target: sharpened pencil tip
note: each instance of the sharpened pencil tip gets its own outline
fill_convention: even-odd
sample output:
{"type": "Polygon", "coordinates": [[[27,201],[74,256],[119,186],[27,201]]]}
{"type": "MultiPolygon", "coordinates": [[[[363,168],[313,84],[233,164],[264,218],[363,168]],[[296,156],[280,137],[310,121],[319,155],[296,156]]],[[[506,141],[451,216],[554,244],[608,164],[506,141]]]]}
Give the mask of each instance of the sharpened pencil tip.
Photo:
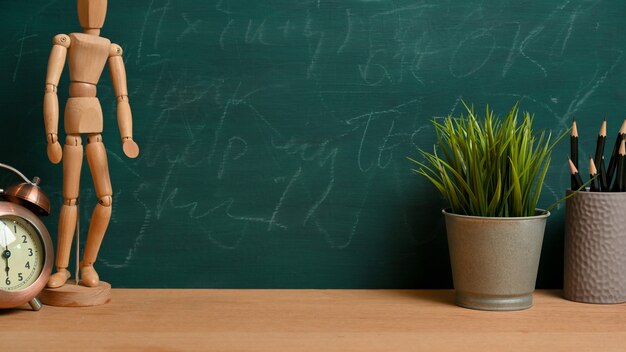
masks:
{"type": "Polygon", "coordinates": [[[569,167],[570,165],[570,170],[572,174],[572,175],[578,173],[578,171],[576,167],[572,161],[568,156],[569,167]]]}
{"type": "Polygon", "coordinates": [[[571,136],[574,137],[578,137],[577,125],[575,119],[572,124],[571,136]]]}
{"type": "Polygon", "coordinates": [[[603,121],[599,134],[601,136],[606,137],[607,133],[607,126],[606,117],[603,121]]]}
{"type": "Polygon", "coordinates": [[[594,176],[595,175],[597,174],[597,169],[594,162],[593,158],[590,158],[590,167],[589,165],[590,171],[590,175],[594,176]]]}

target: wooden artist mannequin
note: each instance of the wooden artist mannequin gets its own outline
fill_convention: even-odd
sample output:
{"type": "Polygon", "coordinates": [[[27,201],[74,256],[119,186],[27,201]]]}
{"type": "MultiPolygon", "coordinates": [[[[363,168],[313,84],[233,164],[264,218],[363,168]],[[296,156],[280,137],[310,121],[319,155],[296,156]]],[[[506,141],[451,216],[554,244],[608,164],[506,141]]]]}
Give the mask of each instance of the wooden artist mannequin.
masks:
{"type": "Polygon", "coordinates": [[[117,118],[125,155],[131,158],[137,157],[139,148],[132,138],[132,118],[128,97],[125,68],[122,58],[122,49],[105,38],[99,36],[106,14],[107,0],[78,0],[78,14],[83,33],[60,34],[54,37],[52,50],[48,61],[44,101],[44,120],[47,139],[47,154],[50,161],[56,164],[60,162],[63,155],[63,203],[60,213],[58,228],[58,242],[56,260],[57,271],[49,278],[48,287],[54,288],[63,286],[70,276],[68,268],[73,236],[77,222],[78,210],[79,185],[83,156],[82,134],[87,134],[86,156],[93,180],[98,201],[92,215],[82,260],[80,261],[81,281],[83,286],[93,287],[99,285],[99,277],[93,266],[110,220],[112,209],[112,192],[105,148],[102,139],[103,117],[101,107],[96,94],[96,87],[107,61],[117,101],[117,118]],[[57,92],[57,88],[67,56],[70,76],[69,98],[66,104],[64,116],[64,126],[66,134],[65,146],[61,148],[58,137],[59,106],[57,92]]]}

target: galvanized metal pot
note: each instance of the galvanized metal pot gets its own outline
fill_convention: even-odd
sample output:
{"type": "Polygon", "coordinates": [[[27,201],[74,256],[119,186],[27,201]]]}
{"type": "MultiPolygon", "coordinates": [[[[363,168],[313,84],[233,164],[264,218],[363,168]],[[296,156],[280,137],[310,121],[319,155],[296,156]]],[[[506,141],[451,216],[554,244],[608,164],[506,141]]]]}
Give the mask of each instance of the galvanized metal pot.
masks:
{"type": "Polygon", "coordinates": [[[463,307],[482,310],[518,310],[530,308],[533,304],[532,293],[534,292],[546,221],[550,213],[537,209],[537,216],[525,217],[482,217],[459,215],[444,211],[452,270],[456,304],[463,307]]]}
{"type": "MultiPolygon", "coordinates": [[[[565,238],[564,259],[564,297],[569,300],[588,303],[621,303],[626,302],[626,192],[580,192],[566,200],[565,238]]],[[[567,191],[568,196],[572,191],[567,191]]]]}

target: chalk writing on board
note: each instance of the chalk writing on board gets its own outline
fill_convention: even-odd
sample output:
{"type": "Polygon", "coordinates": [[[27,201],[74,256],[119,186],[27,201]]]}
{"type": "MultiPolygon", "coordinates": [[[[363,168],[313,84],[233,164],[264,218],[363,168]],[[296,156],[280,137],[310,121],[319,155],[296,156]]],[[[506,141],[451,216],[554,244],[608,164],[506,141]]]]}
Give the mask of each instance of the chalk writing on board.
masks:
{"type": "MultiPolygon", "coordinates": [[[[593,122],[598,111],[621,116],[619,72],[623,64],[623,46],[618,40],[625,9],[609,2],[580,0],[522,3],[517,2],[365,1],[332,2],[315,0],[291,2],[145,0],[118,8],[109,14],[105,28],[124,47],[135,133],[142,153],[135,161],[118,158],[120,144],[113,133],[105,136],[112,174],[115,204],[111,220],[112,250],[102,252],[102,263],[132,285],[132,274],[152,261],[153,252],[175,247],[178,239],[191,240],[200,255],[187,261],[209,272],[197,285],[262,285],[278,281],[306,283],[308,277],[316,277],[322,287],[327,282],[329,266],[344,276],[347,285],[354,285],[355,271],[375,260],[382,273],[408,272],[393,283],[408,286],[421,274],[404,268],[420,266],[446,256],[444,229],[438,208],[444,202],[420,179],[410,173],[406,156],[417,157],[417,149],[430,149],[436,141],[431,120],[463,111],[462,100],[482,109],[486,102],[499,110],[521,98],[524,109],[535,112],[538,126],[560,134],[574,117],[593,122]],[[355,265],[339,267],[349,258],[355,265]]],[[[33,82],[42,82],[49,45],[49,19],[64,16],[75,27],[75,6],[52,0],[38,0],[10,7],[1,14],[8,42],[0,51],[8,59],[0,63],[0,73],[9,85],[3,106],[27,106],[23,111],[9,110],[20,118],[5,120],[6,128],[25,139],[40,141],[30,149],[45,162],[45,141],[32,125],[41,119],[41,96],[33,93],[33,82]]],[[[561,198],[568,171],[554,160],[545,184],[542,204],[561,198]]],[[[108,131],[115,131],[115,98],[109,83],[98,86],[108,131]]],[[[42,169],[51,198],[58,199],[59,167],[35,162],[42,169]]],[[[80,188],[82,205],[97,202],[89,183],[80,188]]],[[[163,275],[172,278],[166,285],[185,285],[189,276],[163,275]]],[[[31,158],[8,155],[16,166],[31,158]]],[[[391,276],[378,274],[371,276],[379,284],[391,276]]],[[[555,216],[562,216],[563,206],[554,209],[555,216]]],[[[179,268],[164,268],[169,275],[179,268]]]]}

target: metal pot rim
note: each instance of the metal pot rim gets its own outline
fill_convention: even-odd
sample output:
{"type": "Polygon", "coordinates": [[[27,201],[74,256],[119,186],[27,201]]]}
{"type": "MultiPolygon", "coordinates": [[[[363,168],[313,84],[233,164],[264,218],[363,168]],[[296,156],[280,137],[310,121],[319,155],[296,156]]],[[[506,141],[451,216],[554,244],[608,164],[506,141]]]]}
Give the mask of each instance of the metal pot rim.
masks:
{"type": "Polygon", "coordinates": [[[444,209],[442,209],[442,213],[446,216],[456,217],[469,219],[482,220],[512,221],[533,220],[544,219],[548,218],[551,214],[550,212],[543,209],[537,208],[535,210],[538,215],[523,217],[494,217],[476,216],[457,214],[451,212],[449,207],[444,209]]]}

